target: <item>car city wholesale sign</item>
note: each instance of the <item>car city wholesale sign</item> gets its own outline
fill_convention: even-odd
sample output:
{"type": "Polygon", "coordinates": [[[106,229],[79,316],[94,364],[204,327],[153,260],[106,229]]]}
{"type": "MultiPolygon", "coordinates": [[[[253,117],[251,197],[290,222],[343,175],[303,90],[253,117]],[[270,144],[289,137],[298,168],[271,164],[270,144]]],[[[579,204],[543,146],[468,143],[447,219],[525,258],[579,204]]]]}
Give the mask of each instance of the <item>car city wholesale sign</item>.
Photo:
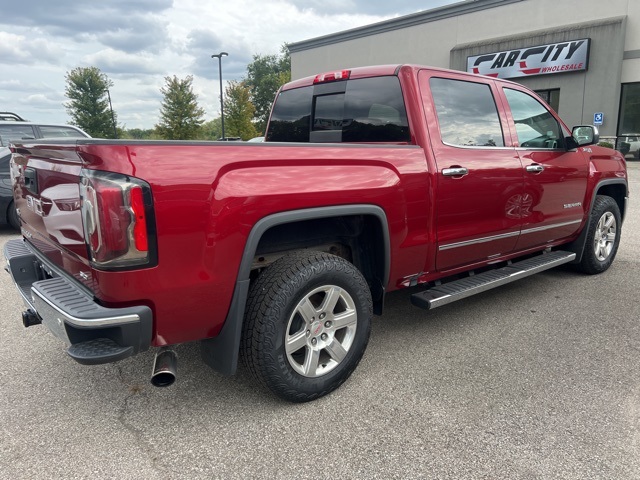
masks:
{"type": "Polygon", "coordinates": [[[576,40],[493,53],[470,57],[467,60],[467,72],[501,78],[512,78],[538,75],[562,73],[573,71],[582,71],[587,70],[589,57],[590,39],[576,40]]]}

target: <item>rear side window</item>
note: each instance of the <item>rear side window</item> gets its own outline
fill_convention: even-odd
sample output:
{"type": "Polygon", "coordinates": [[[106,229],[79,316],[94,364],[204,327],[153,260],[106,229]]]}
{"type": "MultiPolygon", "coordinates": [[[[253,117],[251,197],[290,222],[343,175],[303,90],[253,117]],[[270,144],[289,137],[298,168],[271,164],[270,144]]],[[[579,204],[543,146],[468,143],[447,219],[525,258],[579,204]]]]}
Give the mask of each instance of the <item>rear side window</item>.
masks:
{"type": "Polygon", "coordinates": [[[35,139],[36,137],[32,125],[23,125],[16,121],[15,124],[10,124],[0,125],[0,135],[1,145],[7,146],[12,141],[35,139]]]}
{"type": "Polygon", "coordinates": [[[404,101],[398,77],[374,77],[299,88],[281,92],[276,101],[267,133],[267,141],[294,142],[371,142],[402,143],[411,141],[404,101]]]}
{"type": "Polygon", "coordinates": [[[449,145],[471,147],[503,147],[504,143],[502,130],[495,101],[489,86],[485,84],[441,78],[431,78],[430,83],[431,92],[435,104],[442,141],[449,145]]]}
{"type": "Polygon", "coordinates": [[[39,126],[41,133],[44,138],[86,138],[83,134],[73,128],[61,126],[46,126],[43,125],[39,126]]]}

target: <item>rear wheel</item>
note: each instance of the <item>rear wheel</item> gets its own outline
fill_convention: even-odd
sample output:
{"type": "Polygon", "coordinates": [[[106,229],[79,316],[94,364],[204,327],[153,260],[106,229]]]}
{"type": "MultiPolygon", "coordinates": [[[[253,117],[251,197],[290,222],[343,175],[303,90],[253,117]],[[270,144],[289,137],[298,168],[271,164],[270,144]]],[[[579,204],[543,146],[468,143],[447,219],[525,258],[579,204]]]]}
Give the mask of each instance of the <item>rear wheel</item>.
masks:
{"type": "Polygon", "coordinates": [[[355,266],[342,258],[321,252],[303,251],[288,255],[280,259],[263,272],[252,287],[247,304],[241,348],[241,357],[256,378],[279,396],[290,401],[299,402],[309,401],[329,393],[341,385],[352,373],[361,359],[367,345],[371,328],[372,304],[370,292],[367,283],[355,266]]]}
{"type": "Polygon", "coordinates": [[[17,230],[20,230],[20,220],[17,213],[15,205],[15,202],[12,201],[9,206],[7,212],[7,218],[9,225],[13,228],[17,230]]]}
{"type": "Polygon", "coordinates": [[[582,271],[589,274],[595,274],[603,272],[609,268],[613,261],[617,252],[620,239],[621,227],[621,217],[618,205],[613,198],[606,196],[597,196],[592,210],[585,248],[579,268],[582,271]]]}

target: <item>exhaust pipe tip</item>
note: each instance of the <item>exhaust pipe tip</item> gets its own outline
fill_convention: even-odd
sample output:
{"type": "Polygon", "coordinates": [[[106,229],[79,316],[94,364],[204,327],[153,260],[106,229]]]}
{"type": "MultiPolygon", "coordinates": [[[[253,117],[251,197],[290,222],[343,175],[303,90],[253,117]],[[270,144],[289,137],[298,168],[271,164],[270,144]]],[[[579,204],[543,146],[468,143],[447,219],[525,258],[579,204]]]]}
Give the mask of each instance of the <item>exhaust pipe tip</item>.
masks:
{"type": "Polygon", "coordinates": [[[159,387],[167,387],[171,385],[175,382],[177,373],[177,355],[173,350],[163,349],[156,354],[156,355],[152,372],[151,381],[152,385],[159,387]]]}

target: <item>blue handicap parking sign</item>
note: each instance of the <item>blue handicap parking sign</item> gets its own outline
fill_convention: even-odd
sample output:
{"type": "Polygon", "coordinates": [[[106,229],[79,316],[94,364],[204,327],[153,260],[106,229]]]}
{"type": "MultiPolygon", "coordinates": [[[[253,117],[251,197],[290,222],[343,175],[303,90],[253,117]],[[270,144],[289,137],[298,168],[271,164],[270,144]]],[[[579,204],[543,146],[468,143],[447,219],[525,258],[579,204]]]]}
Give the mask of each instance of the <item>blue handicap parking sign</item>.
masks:
{"type": "Polygon", "coordinates": [[[604,118],[604,114],[600,112],[596,113],[594,113],[594,125],[602,125],[603,123],[604,118]]]}

